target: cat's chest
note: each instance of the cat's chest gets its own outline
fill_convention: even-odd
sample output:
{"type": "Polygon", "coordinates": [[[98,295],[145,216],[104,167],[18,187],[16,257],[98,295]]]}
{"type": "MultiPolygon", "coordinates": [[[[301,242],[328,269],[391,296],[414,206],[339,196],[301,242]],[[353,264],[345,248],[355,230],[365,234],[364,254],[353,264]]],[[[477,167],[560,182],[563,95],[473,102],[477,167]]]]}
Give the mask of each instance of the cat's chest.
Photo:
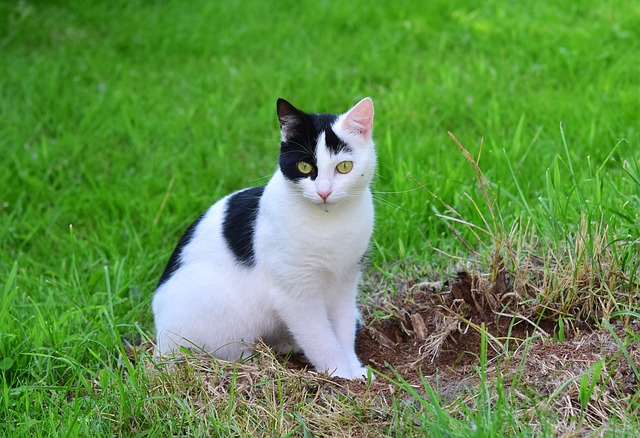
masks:
{"type": "Polygon", "coordinates": [[[313,206],[307,209],[291,210],[286,211],[277,207],[273,208],[265,207],[258,219],[256,238],[257,260],[277,260],[294,265],[300,263],[324,266],[357,263],[367,249],[373,228],[373,207],[364,200],[360,200],[357,204],[351,205],[347,208],[313,206]]]}

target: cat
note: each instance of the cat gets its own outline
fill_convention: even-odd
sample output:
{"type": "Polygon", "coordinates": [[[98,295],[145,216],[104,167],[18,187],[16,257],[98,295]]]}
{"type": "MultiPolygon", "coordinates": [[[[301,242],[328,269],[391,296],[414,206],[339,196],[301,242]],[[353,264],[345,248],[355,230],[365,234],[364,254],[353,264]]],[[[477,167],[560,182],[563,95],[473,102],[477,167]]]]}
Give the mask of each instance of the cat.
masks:
{"type": "Polygon", "coordinates": [[[370,188],[376,165],[376,155],[372,135],[374,108],[371,98],[365,98],[343,115],[304,113],[282,98],[277,100],[277,113],[281,130],[279,166],[266,185],[237,191],[219,200],[188,228],[174,251],[154,293],[152,305],[155,319],[158,351],[163,355],[171,354],[181,346],[201,349],[222,360],[235,360],[251,355],[256,342],[261,340],[282,354],[294,349],[301,351],[316,371],[348,379],[362,378],[368,374],[355,353],[356,321],[359,315],[356,305],[356,296],[363,262],[374,227],[374,207],[370,188]]]}

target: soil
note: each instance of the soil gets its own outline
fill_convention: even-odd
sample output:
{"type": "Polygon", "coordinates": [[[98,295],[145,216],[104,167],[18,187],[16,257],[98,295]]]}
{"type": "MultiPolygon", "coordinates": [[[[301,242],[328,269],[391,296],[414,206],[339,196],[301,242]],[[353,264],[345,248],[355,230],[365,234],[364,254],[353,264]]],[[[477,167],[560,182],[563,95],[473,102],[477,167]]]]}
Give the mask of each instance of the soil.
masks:
{"type": "MultiPolygon", "coordinates": [[[[446,399],[453,400],[479,382],[480,357],[483,352],[482,326],[486,329],[484,353],[487,359],[486,375],[493,379],[499,372],[505,386],[516,384],[540,395],[551,395],[574,377],[584,374],[597,362],[603,360],[607,380],[602,378],[602,388],[614,398],[638,393],[638,380],[627,359],[623,357],[617,342],[610,331],[585,323],[573,323],[562,331],[555,321],[532,321],[492,310],[491,303],[479,297],[475,288],[476,279],[463,272],[450,282],[422,283],[405,287],[405,293],[400,294],[383,306],[394,311],[389,319],[381,319],[368,315],[357,339],[357,353],[362,362],[396,380],[399,376],[415,388],[422,388],[424,379],[446,399]]],[[[640,320],[612,322],[615,335],[624,342],[628,331],[640,334],[640,320]]],[[[579,377],[566,390],[568,402],[578,406],[579,377]]],[[[626,347],[632,363],[640,364],[640,343],[632,343],[626,347]]],[[[389,384],[379,379],[367,390],[389,391],[389,384]]],[[[359,385],[345,382],[356,393],[359,385]]]]}

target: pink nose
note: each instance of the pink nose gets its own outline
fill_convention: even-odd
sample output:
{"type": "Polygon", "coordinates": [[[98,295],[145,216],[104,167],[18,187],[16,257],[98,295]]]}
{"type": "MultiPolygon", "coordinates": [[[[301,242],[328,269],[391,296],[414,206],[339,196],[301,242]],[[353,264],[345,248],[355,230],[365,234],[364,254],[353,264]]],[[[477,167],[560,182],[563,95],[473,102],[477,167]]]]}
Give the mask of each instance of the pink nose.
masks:
{"type": "Polygon", "coordinates": [[[329,196],[330,196],[332,192],[330,191],[317,191],[318,195],[324,200],[322,201],[326,201],[329,196]]]}

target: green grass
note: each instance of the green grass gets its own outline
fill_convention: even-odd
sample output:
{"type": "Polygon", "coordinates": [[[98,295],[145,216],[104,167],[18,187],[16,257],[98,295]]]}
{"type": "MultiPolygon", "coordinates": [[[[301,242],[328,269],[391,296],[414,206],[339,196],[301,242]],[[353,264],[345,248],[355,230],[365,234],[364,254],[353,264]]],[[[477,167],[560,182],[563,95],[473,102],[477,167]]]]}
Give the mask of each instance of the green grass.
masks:
{"type": "MultiPolygon", "coordinates": [[[[477,192],[476,174],[447,132],[451,131],[476,158],[497,198],[494,205],[508,230],[514,222],[534,226],[533,239],[560,259],[571,253],[596,262],[594,241],[581,246],[573,238],[597,230],[607,237],[613,265],[626,275],[629,298],[618,311],[637,312],[640,230],[640,6],[630,1],[564,3],[484,1],[481,6],[467,1],[334,2],[24,1],[0,1],[0,292],[0,435],[197,434],[206,430],[241,434],[244,426],[230,414],[244,408],[229,403],[228,413],[197,409],[198,402],[157,390],[153,372],[127,359],[122,342],[154,336],[150,297],[169,254],[186,226],[216,199],[237,188],[265,183],[276,166],[279,133],[274,107],[279,96],[308,111],[344,111],[364,96],[371,95],[376,106],[375,135],[379,156],[376,235],[372,247],[372,268],[388,278],[425,271],[447,273],[453,262],[432,248],[463,257],[471,255],[437,214],[447,214],[444,205],[419,187],[418,180],[467,221],[481,226],[490,213],[480,199],[476,208],[464,194],[477,192]]],[[[391,403],[397,424],[384,432],[399,435],[420,433],[413,418],[431,414],[444,433],[463,434],[471,427],[465,415],[455,420],[432,399],[428,411],[402,408],[401,397],[391,403]]],[[[505,430],[479,414],[474,424],[492,436],[506,431],[527,434],[527,423],[518,418],[505,430]]],[[[461,227],[461,237],[477,249],[492,249],[492,240],[475,240],[469,228],[461,227]]],[[[509,405],[484,404],[486,415],[509,415],[509,405]]],[[[376,416],[365,411],[360,417],[363,422],[376,416]]]]}

